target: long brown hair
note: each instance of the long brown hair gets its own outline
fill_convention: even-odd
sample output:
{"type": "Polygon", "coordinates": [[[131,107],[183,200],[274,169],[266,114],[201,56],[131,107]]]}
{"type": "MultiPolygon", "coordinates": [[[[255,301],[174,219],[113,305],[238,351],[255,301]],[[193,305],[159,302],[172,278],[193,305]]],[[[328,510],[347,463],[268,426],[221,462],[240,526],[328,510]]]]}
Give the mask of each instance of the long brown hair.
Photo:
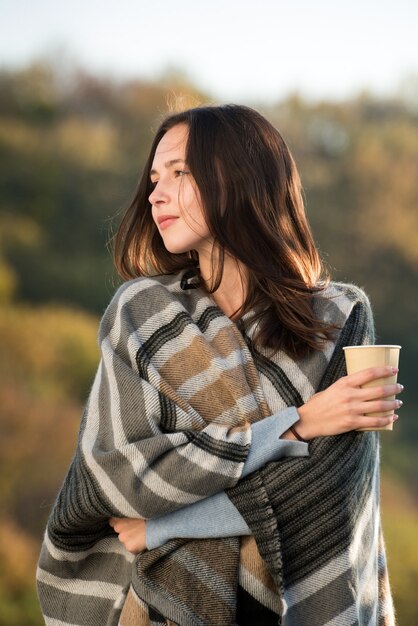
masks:
{"type": "Polygon", "coordinates": [[[300,180],[294,161],[282,136],[261,114],[250,108],[238,105],[194,107],[167,117],[157,131],[134,198],[122,220],[115,238],[114,258],[118,273],[126,279],[147,275],[172,274],[197,265],[197,253],[173,254],[167,251],[153,219],[148,198],[152,190],[150,171],[157,146],[164,134],[176,125],[185,124],[188,128],[186,162],[199,190],[206,222],[220,252],[213,285],[201,285],[212,294],[219,286],[222,278],[224,253],[230,254],[244,265],[248,271],[246,299],[234,316],[237,321],[251,309],[254,313],[252,320],[258,320],[256,342],[275,350],[282,349],[291,356],[303,357],[313,349],[320,349],[324,341],[331,337],[334,327],[316,318],[312,306],[313,295],[324,288],[326,281],[321,281],[322,265],[305,213],[300,180]]]}

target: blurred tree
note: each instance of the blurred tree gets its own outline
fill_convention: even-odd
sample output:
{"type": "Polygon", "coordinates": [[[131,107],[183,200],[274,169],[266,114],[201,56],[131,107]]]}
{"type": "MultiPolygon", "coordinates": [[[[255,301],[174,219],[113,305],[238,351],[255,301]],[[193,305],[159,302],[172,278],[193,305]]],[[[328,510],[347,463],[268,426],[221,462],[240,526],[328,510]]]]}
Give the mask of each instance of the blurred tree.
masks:
{"type": "Polygon", "coordinates": [[[0,258],[0,305],[8,303],[12,300],[13,295],[15,291],[17,282],[16,275],[13,269],[0,258]]]}

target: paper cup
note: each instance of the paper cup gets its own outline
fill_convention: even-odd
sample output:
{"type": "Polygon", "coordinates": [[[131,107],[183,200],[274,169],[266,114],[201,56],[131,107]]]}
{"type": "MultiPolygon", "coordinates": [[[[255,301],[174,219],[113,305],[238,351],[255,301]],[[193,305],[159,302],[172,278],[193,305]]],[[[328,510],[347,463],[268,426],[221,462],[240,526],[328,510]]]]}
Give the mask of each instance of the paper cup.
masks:
{"type": "MultiPolygon", "coordinates": [[[[349,375],[365,369],[373,367],[390,366],[398,368],[399,364],[399,357],[401,346],[397,345],[364,345],[360,346],[348,346],[343,348],[345,356],[347,371],[349,375]]],[[[364,388],[392,384],[397,383],[397,375],[375,380],[362,386],[364,388]]],[[[361,428],[360,431],[389,430],[393,430],[393,422],[381,428],[361,428]]],[[[382,417],[393,415],[394,410],[383,412],[371,412],[366,415],[382,417]]],[[[393,400],[396,396],[390,396],[384,399],[393,400]]]]}

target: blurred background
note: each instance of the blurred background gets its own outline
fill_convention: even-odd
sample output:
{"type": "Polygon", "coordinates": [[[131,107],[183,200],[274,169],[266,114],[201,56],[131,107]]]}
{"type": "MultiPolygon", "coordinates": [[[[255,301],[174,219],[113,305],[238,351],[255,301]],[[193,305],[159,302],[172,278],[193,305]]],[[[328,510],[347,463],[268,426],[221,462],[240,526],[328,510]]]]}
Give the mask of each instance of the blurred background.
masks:
{"type": "Polygon", "coordinates": [[[357,283],[368,292],[374,307],[379,343],[402,343],[400,381],[405,385],[404,404],[393,433],[382,433],[382,508],[392,586],[400,626],[418,624],[418,454],[418,333],[418,47],[416,43],[418,4],[405,0],[354,0],[344,5],[329,1],[212,0],[209,4],[188,1],[144,3],[77,0],[67,3],[45,0],[0,0],[0,321],[0,626],[37,626],[43,623],[38,609],[34,584],[35,565],[47,517],[74,450],[79,422],[98,361],[96,340],[99,318],[119,283],[113,269],[108,243],[121,213],[132,197],[153,134],[162,117],[170,110],[206,103],[237,102],[254,106],[280,129],[296,158],[304,187],[308,214],[321,252],[335,279],[357,283]]]}

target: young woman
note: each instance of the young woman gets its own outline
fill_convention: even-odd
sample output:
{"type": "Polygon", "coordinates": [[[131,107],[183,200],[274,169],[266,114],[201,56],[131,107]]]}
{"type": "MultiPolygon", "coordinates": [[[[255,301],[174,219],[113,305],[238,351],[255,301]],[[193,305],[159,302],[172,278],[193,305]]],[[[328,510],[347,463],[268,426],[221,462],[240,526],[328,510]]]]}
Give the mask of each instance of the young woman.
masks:
{"type": "Polygon", "coordinates": [[[362,389],[364,383],[393,375],[392,368],[376,368],[346,377],[342,346],[373,342],[373,324],[368,300],[359,288],[323,280],[321,265],[304,212],[299,176],[289,151],[279,132],[260,114],[244,106],[199,107],[167,118],[157,132],[134,199],[120,225],[115,247],[116,266],[126,281],[114,297],[102,319],[99,339],[102,358],[81,425],[78,449],[49,520],[38,568],[39,596],[47,624],[105,625],[162,624],[225,626],[394,624],[379,518],[378,434],[357,429],[382,427],[398,417],[370,417],[368,413],[398,409],[402,402],[385,398],[402,390],[401,384],[362,389]]]}

